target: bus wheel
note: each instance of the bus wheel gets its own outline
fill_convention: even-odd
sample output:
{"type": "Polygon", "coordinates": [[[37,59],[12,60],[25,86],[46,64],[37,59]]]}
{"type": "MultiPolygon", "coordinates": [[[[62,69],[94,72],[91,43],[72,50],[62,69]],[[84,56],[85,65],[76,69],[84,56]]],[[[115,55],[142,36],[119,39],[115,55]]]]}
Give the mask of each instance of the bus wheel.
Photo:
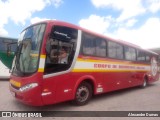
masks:
{"type": "Polygon", "coordinates": [[[90,84],[86,82],[82,82],[79,86],[76,91],[75,98],[73,102],[73,104],[81,106],[81,105],[85,105],[87,102],[88,104],[88,102],[92,96],[92,88],[90,84]]]}
{"type": "Polygon", "coordinates": [[[145,88],[147,85],[147,79],[145,77],[143,83],[141,86],[143,88],[145,88]]]}

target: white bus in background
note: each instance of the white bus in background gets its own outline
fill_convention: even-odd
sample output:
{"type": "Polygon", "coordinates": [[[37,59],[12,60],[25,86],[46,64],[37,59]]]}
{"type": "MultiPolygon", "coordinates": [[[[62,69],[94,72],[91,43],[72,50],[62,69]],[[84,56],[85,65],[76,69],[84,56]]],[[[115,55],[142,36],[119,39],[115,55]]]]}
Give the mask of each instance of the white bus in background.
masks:
{"type": "Polygon", "coordinates": [[[0,37],[0,80],[3,79],[8,79],[10,76],[9,69],[11,68],[13,59],[14,58],[14,54],[16,50],[17,46],[17,39],[13,38],[5,37],[0,37]],[[12,52],[9,53],[7,52],[8,50],[12,52]]]}
{"type": "Polygon", "coordinates": [[[10,77],[9,68],[7,68],[0,60],[0,80],[3,79],[8,79],[10,77]]]}

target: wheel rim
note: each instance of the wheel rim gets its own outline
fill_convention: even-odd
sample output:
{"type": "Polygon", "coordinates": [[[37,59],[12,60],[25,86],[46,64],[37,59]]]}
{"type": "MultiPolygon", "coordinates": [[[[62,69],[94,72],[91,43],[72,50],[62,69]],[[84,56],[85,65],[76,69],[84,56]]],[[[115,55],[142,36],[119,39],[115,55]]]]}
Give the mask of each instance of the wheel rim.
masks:
{"type": "Polygon", "coordinates": [[[86,86],[82,86],[78,88],[76,95],[76,97],[79,102],[83,102],[87,100],[89,96],[89,91],[87,87],[86,86]]]}

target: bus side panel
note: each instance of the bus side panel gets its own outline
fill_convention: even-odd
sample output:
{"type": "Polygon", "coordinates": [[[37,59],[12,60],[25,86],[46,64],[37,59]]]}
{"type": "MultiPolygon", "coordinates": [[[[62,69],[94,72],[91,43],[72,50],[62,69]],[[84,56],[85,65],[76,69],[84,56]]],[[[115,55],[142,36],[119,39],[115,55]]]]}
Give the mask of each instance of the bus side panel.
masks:
{"type": "MultiPolygon", "coordinates": [[[[101,73],[89,72],[90,73],[82,72],[71,72],[71,73],[68,78],[68,81],[64,80],[65,81],[65,85],[64,88],[61,84],[61,82],[59,82],[59,85],[62,86],[61,89],[63,90],[62,93],[63,95],[68,94],[68,91],[69,91],[71,96],[67,98],[69,99],[67,100],[73,100],[75,97],[76,91],[78,87],[82,82],[86,80],[90,80],[92,83],[93,91],[95,94],[96,90],[96,89],[98,85],[102,85],[103,77],[101,73]],[[68,87],[65,86],[67,85],[68,87]],[[66,90],[67,92],[65,92],[66,90]]],[[[58,101],[59,101],[63,100],[63,96],[59,96],[58,98],[57,96],[58,101]]],[[[57,89],[59,91],[60,88],[57,89]]]]}
{"type": "Polygon", "coordinates": [[[72,73],[66,73],[68,74],[64,74],[59,76],[55,76],[54,79],[56,82],[56,89],[55,87],[56,91],[56,102],[61,102],[65,101],[70,100],[72,99],[72,95],[73,89],[76,83],[76,77],[75,79],[72,75],[72,73]]]}
{"type": "Polygon", "coordinates": [[[128,87],[129,86],[128,81],[129,77],[129,73],[125,72],[106,72],[108,73],[104,73],[104,75],[105,81],[104,79],[105,92],[116,90],[128,87]]]}
{"type": "Polygon", "coordinates": [[[149,77],[148,78],[148,82],[149,84],[159,80],[160,76],[160,75],[159,71],[156,75],[156,76],[149,75],[151,76],[149,77]]]}
{"type": "MultiPolygon", "coordinates": [[[[97,83],[102,84],[103,77],[102,74],[98,73],[85,73],[81,72],[81,73],[74,72],[70,72],[70,73],[63,74],[61,75],[48,78],[44,79],[43,84],[43,90],[46,89],[48,89],[51,94],[44,96],[43,95],[43,100],[45,104],[52,104],[61,102],[69,100],[73,100],[75,96],[76,90],[79,84],[85,80],[89,80],[94,81],[95,78],[97,83]],[[88,77],[89,76],[91,77],[88,77]],[[93,80],[92,78],[93,77],[93,80]]],[[[96,83],[93,82],[93,87],[96,86],[96,83]]]]}
{"type": "Polygon", "coordinates": [[[43,81],[42,94],[42,98],[43,102],[46,106],[48,104],[52,104],[56,103],[56,80],[54,78],[50,77],[51,78],[44,78],[43,81]]]}
{"type": "Polygon", "coordinates": [[[80,56],[77,60],[75,67],[73,71],[77,72],[78,73],[83,73],[87,75],[90,75],[90,73],[94,73],[92,75],[95,79],[97,82],[100,78],[101,79],[101,83],[96,83],[98,84],[102,84],[103,88],[103,92],[102,90],[101,93],[116,90],[131,87],[135,86],[140,85],[142,84],[144,79],[143,77],[146,72],[147,66],[145,65],[136,64],[135,62],[120,60],[102,58],[94,57],[86,56],[88,57],[82,56],[80,56]],[[139,71],[144,71],[145,69],[145,72],[141,72],[139,71]],[[96,76],[100,76],[99,77],[96,78],[96,76]],[[100,77],[101,74],[102,78],[100,77]]]}

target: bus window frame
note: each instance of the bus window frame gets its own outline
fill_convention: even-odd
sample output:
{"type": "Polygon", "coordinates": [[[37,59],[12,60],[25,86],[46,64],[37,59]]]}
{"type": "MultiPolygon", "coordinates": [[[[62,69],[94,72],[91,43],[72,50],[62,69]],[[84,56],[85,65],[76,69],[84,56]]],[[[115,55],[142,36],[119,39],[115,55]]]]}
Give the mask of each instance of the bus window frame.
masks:
{"type": "Polygon", "coordinates": [[[93,35],[89,33],[82,31],[81,43],[80,54],[84,55],[85,56],[96,57],[103,58],[107,58],[108,54],[108,48],[107,50],[108,46],[108,41],[105,39],[101,37],[93,35]],[[86,35],[86,34],[94,38],[95,50],[95,54],[93,55],[84,53],[83,49],[84,45],[85,38],[84,35],[86,35]],[[106,46],[106,55],[104,56],[100,56],[96,55],[96,40],[99,39],[105,42],[106,46]]]}
{"type": "MultiPolygon", "coordinates": [[[[72,65],[74,61],[75,56],[77,51],[76,52],[78,45],[77,46],[78,42],[77,44],[78,40],[78,33],[79,35],[78,31],[80,30],[67,26],[55,25],[54,24],[51,28],[51,32],[48,39],[47,38],[46,44],[48,41],[49,45],[48,45],[50,48],[50,50],[48,51],[46,47],[46,52],[47,50],[46,54],[47,54],[45,62],[44,73],[45,76],[54,76],[60,74],[66,73],[66,72],[70,71],[70,70],[72,67],[72,65]],[[68,44],[72,44],[72,51],[73,53],[74,49],[75,46],[75,50],[74,55],[72,60],[71,61],[73,62],[68,61],[68,63],[66,64],[55,63],[49,62],[47,61],[50,61],[50,57],[49,57],[52,50],[52,45],[51,45],[54,39],[55,40],[65,43],[66,42],[68,44]],[[75,35],[70,41],[64,40],[63,40],[60,38],[55,38],[54,35],[55,30],[54,32],[54,30],[55,26],[58,27],[62,27],[70,29],[77,31],[77,35],[75,39],[75,35]],[[49,71],[49,72],[46,70],[47,62],[52,65],[55,65],[53,64],[57,65],[66,66],[66,69],[58,71],[49,71]],[[76,41],[72,42],[73,38],[74,40],[76,41]],[[73,44],[74,42],[74,46],[73,44]],[[49,54],[47,53],[49,52],[49,54]]],[[[61,37],[65,37],[63,36],[58,36],[61,37]]],[[[63,46],[58,46],[61,47],[63,46]]],[[[62,32],[61,30],[60,32],[62,32]]],[[[47,44],[46,45],[47,47],[47,44]]]]}

